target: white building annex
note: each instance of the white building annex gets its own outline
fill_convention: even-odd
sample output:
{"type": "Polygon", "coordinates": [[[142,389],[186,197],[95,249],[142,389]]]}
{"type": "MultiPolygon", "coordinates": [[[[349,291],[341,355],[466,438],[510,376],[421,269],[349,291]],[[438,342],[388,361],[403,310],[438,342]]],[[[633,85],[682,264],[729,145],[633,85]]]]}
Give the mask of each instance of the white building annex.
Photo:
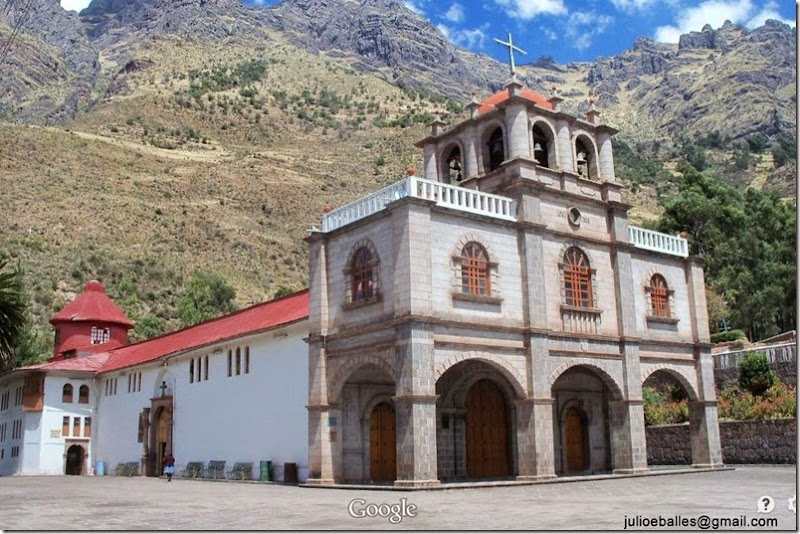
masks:
{"type": "Polygon", "coordinates": [[[653,374],[666,374],[681,384],[689,396],[693,465],[709,469],[722,466],[702,264],[689,256],[686,239],[630,226],[614,169],[611,138],[617,131],[601,122],[592,104],[584,119],[565,114],[555,91],[549,98],[529,90],[512,77],[504,89],[482,103],[473,99],[466,107],[469,118],[448,128],[437,116],[429,136],[418,144],[424,155],[424,179],[410,171],[402,181],[325,214],[309,237],[309,289],[151,340],[127,345],[127,331],[132,325],[95,282],[51,320],[56,330],[56,352],[48,363],[17,369],[0,377],[0,474],[83,474],[128,464],[142,475],[158,476],[164,454],[172,449],[180,465],[218,465],[295,463],[307,484],[378,483],[420,489],[454,481],[494,479],[540,480],[565,475],[644,472],[648,470],[641,384],[653,374]]]}
{"type": "Polygon", "coordinates": [[[55,356],[46,363],[17,369],[0,377],[0,475],[23,474],[87,474],[96,472],[100,463],[112,475],[120,465],[133,465],[137,474],[159,476],[164,452],[172,450],[180,465],[226,462],[215,476],[231,475],[236,463],[253,464],[252,476],[257,478],[260,461],[271,461],[279,478],[285,463],[296,463],[301,481],[305,476],[307,463],[306,438],[307,359],[306,350],[308,295],[307,290],[143,342],[127,345],[127,330],[132,325],[106,295],[100,282],[90,282],[79,296],[52,319],[56,333],[55,356]]]}

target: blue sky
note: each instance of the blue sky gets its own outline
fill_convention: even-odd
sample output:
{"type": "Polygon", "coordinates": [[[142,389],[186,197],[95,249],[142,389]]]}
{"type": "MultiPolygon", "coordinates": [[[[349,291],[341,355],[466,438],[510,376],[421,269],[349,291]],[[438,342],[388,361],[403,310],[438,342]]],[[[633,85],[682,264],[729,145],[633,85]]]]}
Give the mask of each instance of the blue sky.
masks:
{"type": "MultiPolygon", "coordinates": [[[[717,29],[726,20],[751,28],[759,26],[769,17],[796,26],[795,2],[791,0],[403,0],[406,5],[432,22],[456,45],[475,51],[486,53],[502,61],[508,61],[507,49],[494,42],[494,37],[506,40],[508,32],[512,32],[514,43],[526,51],[527,56],[518,56],[517,63],[526,63],[546,54],[561,62],[593,60],[599,56],[617,54],[631,47],[637,36],[645,36],[659,41],[677,43],[680,34],[700,30],[706,23],[717,29]]],[[[89,0],[60,0],[64,8],[78,10],[88,5],[89,0]]],[[[272,5],[280,0],[244,0],[249,4],[272,5]]]]}

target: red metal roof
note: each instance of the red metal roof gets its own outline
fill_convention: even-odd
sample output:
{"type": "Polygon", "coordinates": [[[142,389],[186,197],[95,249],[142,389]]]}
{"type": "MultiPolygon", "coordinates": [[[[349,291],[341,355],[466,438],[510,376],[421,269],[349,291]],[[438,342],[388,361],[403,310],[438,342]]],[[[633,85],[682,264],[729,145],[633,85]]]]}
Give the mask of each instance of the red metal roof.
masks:
{"type": "Polygon", "coordinates": [[[99,372],[107,372],[155,360],[184,351],[209,345],[217,342],[258,332],[308,318],[309,312],[309,289],[304,290],[269,302],[256,305],[240,311],[190,327],[108,352],[108,360],[96,370],[99,372]]]}
{"type": "MultiPolygon", "coordinates": [[[[509,97],[508,89],[505,89],[492,95],[482,103],[478,110],[479,115],[480,114],[486,113],[492,110],[501,103],[506,101],[509,97]]],[[[553,106],[546,97],[527,88],[522,88],[521,97],[532,102],[542,107],[549,109],[553,109],[553,106]]]]}
{"type": "Polygon", "coordinates": [[[132,328],[133,324],[105,293],[103,286],[99,281],[94,280],[87,283],[82,293],[51,318],[50,323],[55,324],[64,321],[94,321],[122,325],[132,328]]]}
{"type": "Polygon", "coordinates": [[[51,371],[55,370],[76,371],[97,372],[100,367],[109,359],[109,352],[94,354],[88,356],[78,357],[67,359],[61,359],[54,361],[41,364],[22,367],[15,370],[32,370],[51,371]]]}

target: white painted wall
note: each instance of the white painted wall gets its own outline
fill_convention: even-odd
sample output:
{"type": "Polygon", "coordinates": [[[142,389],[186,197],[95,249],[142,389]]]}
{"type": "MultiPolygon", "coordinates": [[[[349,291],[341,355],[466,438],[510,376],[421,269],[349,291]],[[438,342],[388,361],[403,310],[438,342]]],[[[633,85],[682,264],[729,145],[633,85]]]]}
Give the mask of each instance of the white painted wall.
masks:
{"type": "Polygon", "coordinates": [[[0,424],[6,423],[5,439],[0,443],[0,447],[3,451],[0,461],[0,476],[12,475],[21,473],[23,462],[23,439],[12,439],[13,423],[16,420],[24,419],[24,414],[21,403],[15,406],[16,394],[17,389],[22,387],[24,383],[22,379],[17,377],[8,377],[0,381],[0,396],[7,392],[9,393],[9,402],[8,409],[0,411],[0,424]],[[11,451],[13,446],[19,446],[20,450],[19,457],[11,458],[11,451]]]}
{"type": "Polygon", "coordinates": [[[96,381],[100,393],[98,429],[96,435],[96,459],[105,462],[109,475],[119,463],[139,461],[143,445],[137,442],[139,412],[150,405],[150,398],[161,394],[159,387],[163,379],[169,386],[166,393],[174,395],[173,434],[174,454],[180,466],[192,461],[225,460],[228,470],[236,462],[252,462],[257,477],[259,460],[272,460],[274,465],[282,467],[284,462],[298,463],[300,477],[304,480],[307,474],[307,346],[303,340],[308,334],[308,322],[304,321],[296,325],[195,351],[170,359],[165,367],[163,362],[127,369],[125,377],[119,372],[102,374],[96,381]],[[227,350],[250,345],[250,373],[227,377],[227,350]],[[189,379],[189,361],[209,355],[209,379],[191,383],[189,379]],[[127,373],[142,372],[141,392],[127,393],[127,373]],[[118,377],[117,395],[104,396],[105,379],[118,377]]]}

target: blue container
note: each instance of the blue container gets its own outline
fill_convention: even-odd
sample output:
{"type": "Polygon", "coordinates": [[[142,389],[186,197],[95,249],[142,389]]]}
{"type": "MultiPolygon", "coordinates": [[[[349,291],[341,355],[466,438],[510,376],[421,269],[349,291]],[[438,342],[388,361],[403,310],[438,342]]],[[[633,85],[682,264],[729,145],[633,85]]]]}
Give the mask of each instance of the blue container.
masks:
{"type": "Polygon", "coordinates": [[[105,474],[105,463],[102,461],[98,461],[96,465],[96,476],[104,476],[105,474]]]}

